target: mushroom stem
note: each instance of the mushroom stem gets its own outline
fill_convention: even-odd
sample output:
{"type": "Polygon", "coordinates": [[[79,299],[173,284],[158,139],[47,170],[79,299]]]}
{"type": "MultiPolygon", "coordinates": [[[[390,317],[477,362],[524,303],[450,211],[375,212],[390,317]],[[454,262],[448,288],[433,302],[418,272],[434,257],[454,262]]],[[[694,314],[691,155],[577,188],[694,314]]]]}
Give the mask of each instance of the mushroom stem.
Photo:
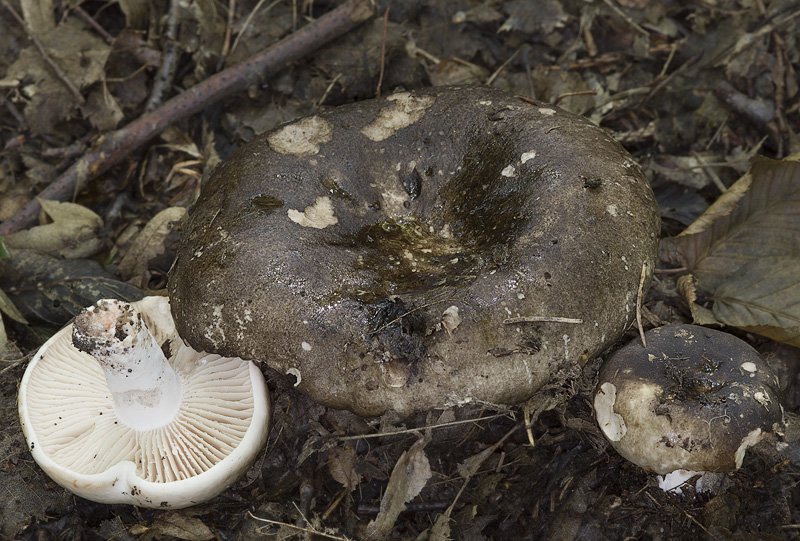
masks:
{"type": "Polygon", "coordinates": [[[140,315],[129,303],[111,299],[103,299],[81,313],[75,320],[73,327],[73,345],[78,349],[94,357],[103,367],[108,386],[113,396],[114,408],[119,420],[134,430],[146,430],[160,427],[170,422],[178,410],[182,393],[181,379],[171,365],[140,315]]]}

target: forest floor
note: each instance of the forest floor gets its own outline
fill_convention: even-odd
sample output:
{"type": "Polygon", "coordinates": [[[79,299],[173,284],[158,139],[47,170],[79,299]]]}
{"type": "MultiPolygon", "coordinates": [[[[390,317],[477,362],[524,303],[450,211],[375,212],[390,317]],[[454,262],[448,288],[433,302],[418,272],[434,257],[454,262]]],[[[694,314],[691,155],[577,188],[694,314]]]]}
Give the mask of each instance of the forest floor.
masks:
{"type": "MultiPolygon", "coordinates": [[[[135,297],[135,291],[164,292],[179,233],[173,221],[194,201],[208,172],[237,146],[280,123],[328,107],[374,97],[380,81],[381,92],[450,84],[489,84],[587,116],[621,142],[648,173],[662,213],[662,239],[675,238],[746,172],[754,155],[778,160],[800,151],[800,4],[795,0],[714,0],[691,2],[632,0],[411,0],[374,5],[376,16],[231,97],[211,102],[198,113],[177,120],[81,186],[73,200],[94,214],[69,214],[54,232],[6,243],[10,253],[0,268],[0,286],[28,322],[19,323],[3,308],[6,336],[0,342],[0,457],[0,539],[360,539],[379,514],[392,470],[423,436],[432,476],[385,535],[400,539],[446,539],[498,539],[800,539],[800,446],[796,424],[800,410],[800,353],[796,348],[735,327],[724,328],[758,348],[778,371],[791,424],[783,446],[773,434],[747,453],[742,469],[727,475],[718,493],[664,493],[653,476],[626,461],[609,446],[596,425],[590,401],[601,356],[539,392],[527,408],[535,414],[528,432],[521,407],[497,411],[474,406],[427,412],[404,419],[389,415],[372,420],[318,405],[294,389],[288,379],[265,368],[275,410],[268,445],[242,480],[209,503],[182,510],[158,510],[92,503],[57,486],[36,465],[26,447],[17,415],[16,390],[30,355],[55,330],[68,321],[91,294],[77,287],[57,289],[58,276],[81,276],[106,293],[135,297]],[[22,258],[21,247],[37,251],[22,258]]],[[[151,99],[154,107],[289,35],[341,4],[337,1],[139,2],[38,2],[2,0],[0,46],[0,143],[0,221],[6,222],[108,133],[141,118],[151,99]],[[34,36],[61,72],[57,75],[33,43],[34,36]],[[174,67],[158,78],[161,63],[174,67]]],[[[644,302],[644,327],[695,320],[711,302],[698,297],[696,306],[678,286],[677,263],[666,244],[654,282],[644,302]]],[[[634,327],[609,352],[639,335],[634,327]]]]}

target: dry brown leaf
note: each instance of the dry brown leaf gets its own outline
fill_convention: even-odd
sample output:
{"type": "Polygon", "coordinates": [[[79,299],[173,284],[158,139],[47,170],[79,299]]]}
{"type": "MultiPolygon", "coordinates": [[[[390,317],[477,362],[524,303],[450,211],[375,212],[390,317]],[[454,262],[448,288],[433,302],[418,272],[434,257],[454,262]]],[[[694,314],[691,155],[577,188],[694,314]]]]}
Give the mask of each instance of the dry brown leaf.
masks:
{"type": "Polygon", "coordinates": [[[800,254],[792,256],[765,258],[754,261],[741,269],[718,287],[713,296],[714,302],[713,313],[720,322],[763,335],[794,346],[800,346],[800,254]]]}
{"type": "Polygon", "coordinates": [[[702,232],[719,219],[730,214],[737,206],[739,202],[751,188],[752,182],[752,177],[749,171],[727,189],[709,208],[678,236],[686,236],[702,232]]]}
{"type": "Polygon", "coordinates": [[[781,161],[760,158],[755,160],[747,174],[713,205],[684,233],[675,239],[678,256],[692,274],[692,278],[684,277],[678,283],[681,293],[690,305],[696,323],[707,324],[716,321],[795,345],[800,345],[800,211],[800,156],[791,156],[781,161]],[[710,315],[695,304],[695,285],[698,290],[707,294],[715,301],[710,315]]]}
{"type": "Polygon", "coordinates": [[[52,31],[55,26],[55,12],[52,0],[20,0],[20,6],[23,17],[31,32],[38,37],[52,31]]]}
{"type": "Polygon", "coordinates": [[[86,102],[81,108],[84,117],[88,119],[97,130],[102,131],[111,131],[117,127],[124,117],[122,109],[114,96],[108,90],[107,86],[103,84],[91,90],[87,98],[86,102]]]}
{"type": "MultiPolygon", "coordinates": [[[[54,129],[60,121],[67,120],[73,113],[72,105],[77,105],[75,97],[47,64],[35,46],[31,45],[22,50],[14,63],[9,66],[4,77],[0,82],[0,86],[18,87],[21,93],[30,97],[24,111],[25,118],[35,132],[54,134],[54,129]]],[[[76,88],[83,89],[103,79],[105,66],[111,47],[95,34],[76,18],[69,18],[50,31],[39,37],[49,56],[76,88]]]]}
{"type": "Polygon", "coordinates": [[[328,467],[332,477],[350,491],[354,490],[358,486],[360,479],[360,475],[355,469],[355,462],[353,453],[347,449],[337,446],[328,450],[329,458],[328,463],[328,467]]]}
{"type": "Polygon", "coordinates": [[[677,282],[677,291],[686,302],[690,309],[694,324],[701,325],[718,325],[721,323],[716,320],[712,311],[696,303],[697,298],[696,289],[696,280],[693,275],[689,274],[678,277],[677,282]]]}
{"type": "Polygon", "coordinates": [[[28,324],[28,322],[24,316],[13,303],[4,291],[0,290],[0,311],[19,323],[28,324]]]}
{"type": "Polygon", "coordinates": [[[405,508],[405,504],[418,495],[431,476],[430,464],[424,452],[425,438],[420,438],[408,451],[403,453],[397,462],[393,470],[380,505],[380,510],[376,518],[368,524],[366,530],[368,539],[385,539],[389,538],[393,527],[399,515],[405,508]]]}
{"type": "Polygon", "coordinates": [[[159,516],[152,524],[149,528],[145,528],[144,535],[139,538],[143,540],[158,539],[162,539],[166,537],[187,541],[205,541],[217,538],[214,534],[200,519],[187,515],[185,510],[184,511],[170,512],[159,516]]]}
{"type": "Polygon", "coordinates": [[[33,250],[66,259],[77,259],[90,257],[98,252],[103,246],[103,242],[99,237],[99,232],[103,225],[102,218],[84,206],[69,202],[62,202],[38,199],[45,214],[50,217],[52,223],[41,225],[9,235],[4,240],[6,247],[13,250],[33,250]]]}
{"type": "Polygon", "coordinates": [[[125,255],[119,265],[119,271],[124,280],[129,280],[135,277],[140,277],[144,279],[149,261],[165,251],[165,241],[168,236],[180,222],[186,213],[186,209],[182,207],[170,207],[156,214],[138,234],[125,255]]]}
{"type": "Polygon", "coordinates": [[[720,215],[718,208],[716,217],[711,221],[705,214],[698,219],[709,223],[698,232],[680,236],[675,239],[679,259],[697,279],[698,290],[711,294],[736,271],[746,265],[761,258],[800,254],[800,163],[791,157],[781,161],[759,158],[754,160],[749,173],[752,178],[750,189],[743,194],[728,214],[720,215]]]}

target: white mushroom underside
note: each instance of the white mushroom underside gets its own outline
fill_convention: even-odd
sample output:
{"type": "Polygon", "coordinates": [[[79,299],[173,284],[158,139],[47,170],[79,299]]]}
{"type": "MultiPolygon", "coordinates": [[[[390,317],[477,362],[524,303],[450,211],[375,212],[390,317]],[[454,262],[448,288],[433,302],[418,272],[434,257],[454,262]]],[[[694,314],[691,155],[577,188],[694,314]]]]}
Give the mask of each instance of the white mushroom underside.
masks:
{"type": "MultiPolygon", "coordinates": [[[[106,389],[105,376],[101,367],[91,356],[81,353],[79,362],[54,361],[52,354],[40,359],[31,374],[29,384],[49,391],[29,395],[27,404],[31,422],[38,427],[32,445],[36,445],[54,461],[79,474],[101,473],[121,461],[132,461],[136,466],[138,475],[144,480],[160,483],[186,479],[203,473],[226,457],[242,440],[250,424],[254,408],[250,379],[249,361],[208,355],[196,360],[190,358],[191,350],[183,347],[174,359],[173,366],[183,380],[185,387],[185,399],[173,421],[155,430],[136,431],[121,424],[116,417],[111,396],[106,389]],[[203,370],[190,369],[194,362],[202,366],[203,370]]],[[[63,335],[52,346],[53,354],[59,354],[71,348],[71,325],[61,331],[63,335]]]]}

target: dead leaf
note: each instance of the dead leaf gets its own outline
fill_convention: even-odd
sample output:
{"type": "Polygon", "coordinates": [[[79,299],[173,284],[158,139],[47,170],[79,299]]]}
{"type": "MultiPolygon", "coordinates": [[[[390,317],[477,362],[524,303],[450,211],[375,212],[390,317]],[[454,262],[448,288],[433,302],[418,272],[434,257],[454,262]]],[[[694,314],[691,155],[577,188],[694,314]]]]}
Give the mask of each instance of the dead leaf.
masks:
{"type": "Polygon", "coordinates": [[[403,453],[397,462],[393,470],[380,505],[380,509],[376,518],[368,524],[366,530],[368,539],[385,539],[389,538],[393,527],[400,514],[405,508],[405,504],[418,495],[431,476],[430,464],[424,452],[425,438],[420,438],[408,451],[403,453]]]}
{"type": "Polygon", "coordinates": [[[458,326],[461,323],[462,319],[459,314],[459,309],[456,305],[452,305],[445,310],[442,314],[442,324],[446,330],[448,334],[452,334],[452,333],[458,326]]]}
{"type": "Polygon", "coordinates": [[[55,11],[52,0],[20,0],[20,6],[23,17],[31,32],[38,37],[48,32],[52,31],[55,26],[55,11]]]}
{"type": "Polygon", "coordinates": [[[59,326],[63,325],[83,309],[102,298],[117,298],[128,301],[140,300],[144,295],[142,291],[124,282],[93,260],[63,260],[29,250],[25,250],[14,254],[11,259],[0,261],[0,286],[8,295],[25,318],[32,322],[43,322],[59,326]]]}
{"type": "Polygon", "coordinates": [[[713,312],[709,309],[697,303],[696,284],[696,280],[693,275],[689,274],[678,277],[677,282],[677,291],[686,302],[690,309],[694,324],[701,325],[719,325],[720,323],[714,316],[713,312]]]}
{"type": "Polygon", "coordinates": [[[24,356],[22,353],[13,342],[9,341],[6,332],[4,322],[0,318],[0,362],[15,360],[19,359],[24,356]]]}
{"type": "MultiPolygon", "coordinates": [[[[800,164],[794,156],[781,161],[759,158],[755,159],[748,174],[752,176],[751,187],[736,202],[736,206],[725,215],[713,206],[697,220],[708,223],[699,232],[680,236],[675,239],[679,259],[696,278],[698,290],[711,294],[737,270],[754,261],[767,257],[784,256],[788,254],[800,255],[800,164]],[[712,220],[706,214],[713,209],[716,214],[712,220]]],[[[701,229],[690,226],[689,230],[701,229]]]]}
{"type": "MultiPolygon", "coordinates": [[[[0,82],[0,86],[10,86],[19,88],[21,93],[29,98],[23,115],[35,133],[52,133],[60,121],[68,120],[73,114],[72,106],[77,104],[75,97],[42,58],[36,47],[30,45],[21,50],[16,60],[11,64],[0,82]]],[[[75,17],[70,17],[39,37],[48,54],[72,84],[80,90],[103,79],[105,66],[111,47],[75,17]]]]}
{"type": "Polygon", "coordinates": [[[24,324],[28,324],[28,322],[23,315],[10,299],[4,291],[0,290],[0,311],[15,321],[24,324]]]}
{"type": "Polygon", "coordinates": [[[89,94],[85,103],[81,108],[84,117],[88,119],[97,130],[102,131],[111,131],[117,127],[124,117],[124,114],[119,104],[115,98],[108,90],[107,85],[103,84],[92,89],[89,94]]]}
{"type": "Polygon", "coordinates": [[[13,250],[34,250],[65,259],[77,259],[89,257],[97,253],[103,246],[103,242],[99,237],[99,232],[103,225],[102,219],[95,213],[84,206],[69,202],[62,202],[38,199],[45,214],[51,219],[52,223],[36,226],[30,229],[11,234],[4,239],[5,246],[13,250]]]}
{"type": "Polygon", "coordinates": [[[355,470],[354,463],[354,455],[350,450],[337,446],[328,450],[329,458],[328,463],[328,467],[332,477],[350,491],[354,490],[358,486],[360,479],[360,474],[355,470]]]}
{"type": "Polygon", "coordinates": [[[800,345],[800,199],[800,156],[791,156],[781,161],[759,158],[754,161],[749,171],[716,202],[684,233],[674,239],[678,257],[696,279],[697,290],[704,292],[714,300],[711,316],[694,303],[695,293],[693,279],[684,277],[678,283],[682,294],[690,305],[695,322],[708,324],[715,320],[791,344],[800,345]]]}
{"type": "Polygon", "coordinates": [[[135,277],[142,277],[142,283],[146,282],[146,272],[150,260],[164,253],[166,240],[169,235],[182,220],[186,212],[185,207],[170,207],[156,214],[138,234],[119,265],[119,271],[124,280],[129,280],[135,277]]]}
{"type": "Polygon", "coordinates": [[[188,516],[182,512],[171,512],[158,517],[140,539],[159,539],[167,537],[188,541],[205,541],[216,538],[213,532],[199,519],[194,517],[188,516]]]}
{"type": "Polygon", "coordinates": [[[762,258],[749,263],[729,278],[716,289],[713,296],[714,302],[713,313],[720,322],[763,335],[794,346],[800,346],[800,254],[792,256],[762,258]]]}
{"type": "Polygon", "coordinates": [[[752,185],[752,177],[749,171],[727,189],[698,219],[683,231],[679,236],[683,236],[690,235],[702,232],[719,219],[729,215],[738,205],[738,203],[750,189],[752,185]]]}

